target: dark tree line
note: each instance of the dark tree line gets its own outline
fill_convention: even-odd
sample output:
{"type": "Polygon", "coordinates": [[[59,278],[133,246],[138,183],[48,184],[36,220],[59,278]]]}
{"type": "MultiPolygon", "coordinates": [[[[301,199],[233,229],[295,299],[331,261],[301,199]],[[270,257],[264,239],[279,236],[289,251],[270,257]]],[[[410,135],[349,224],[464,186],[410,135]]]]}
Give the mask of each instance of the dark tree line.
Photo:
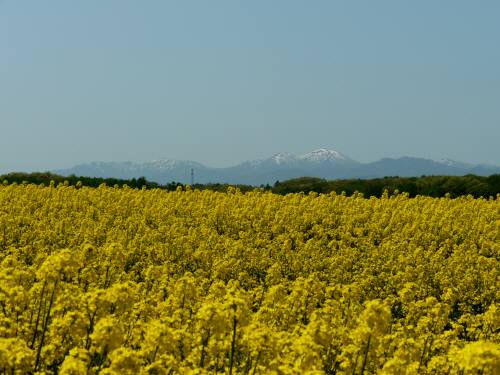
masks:
{"type": "MultiPolygon", "coordinates": [[[[220,183],[202,184],[194,184],[193,189],[206,189],[216,191],[226,191],[229,186],[234,186],[243,192],[250,191],[258,188],[280,194],[297,193],[301,192],[306,193],[312,192],[323,193],[335,192],[341,194],[351,195],[356,192],[361,193],[366,197],[373,196],[380,197],[386,190],[391,194],[397,192],[406,192],[412,197],[419,195],[442,197],[446,195],[453,197],[470,194],[475,197],[486,197],[500,195],[500,174],[496,174],[486,177],[473,175],[459,176],[432,176],[410,177],[389,177],[370,179],[362,179],[328,180],[311,177],[302,177],[281,182],[277,181],[273,186],[267,185],[258,187],[247,185],[232,185],[220,183]]],[[[127,186],[133,188],[157,188],[174,191],[179,187],[186,190],[186,185],[176,182],[171,182],[164,185],[149,181],[144,177],[129,179],[105,178],[77,176],[62,176],[48,172],[23,173],[17,172],[0,176],[0,182],[7,184],[32,184],[57,185],[61,184],[78,187],[82,186],[97,187],[103,184],[119,187],[127,186]]]]}
{"type": "Polygon", "coordinates": [[[348,195],[358,192],[367,197],[372,196],[380,197],[386,189],[391,194],[397,192],[406,192],[412,197],[418,195],[422,195],[434,197],[442,197],[447,194],[452,197],[456,197],[469,194],[475,197],[484,197],[495,196],[500,193],[500,174],[495,174],[487,177],[473,175],[459,176],[432,176],[410,177],[389,177],[370,179],[354,179],[336,180],[328,181],[323,179],[306,177],[289,180],[282,182],[276,182],[273,188],[273,192],[280,194],[296,192],[305,192],[329,193],[334,191],[339,194],[343,192],[348,195]]]}
{"type": "MultiPolygon", "coordinates": [[[[70,175],[71,176],[63,176],[47,172],[39,172],[29,173],[15,172],[0,176],[0,183],[2,180],[4,184],[10,184],[14,183],[19,184],[24,184],[28,183],[33,184],[43,184],[48,186],[52,183],[56,185],[63,184],[74,186],[80,186],[97,187],[103,184],[110,186],[117,186],[122,187],[126,185],[132,188],[141,188],[145,186],[148,188],[157,188],[161,186],[154,182],[148,181],[143,177],[128,179],[108,178],[90,177],[70,175]]],[[[172,184],[163,185],[162,188],[175,190],[179,184],[175,183],[170,183],[172,184]]]]}

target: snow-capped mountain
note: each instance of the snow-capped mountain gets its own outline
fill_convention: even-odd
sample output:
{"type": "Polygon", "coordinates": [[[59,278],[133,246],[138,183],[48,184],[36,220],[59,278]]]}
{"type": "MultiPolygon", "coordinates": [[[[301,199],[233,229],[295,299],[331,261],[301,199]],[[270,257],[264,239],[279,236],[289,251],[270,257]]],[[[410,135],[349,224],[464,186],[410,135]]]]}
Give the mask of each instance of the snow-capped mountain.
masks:
{"type": "Polygon", "coordinates": [[[281,152],[274,155],[267,159],[246,162],[256,167],[269,166],[294,167],[301,166],[311,166],[314,164],[330,163],[331,164],[347,164],[345,163],[357,164],[357,162],[349,158],[338,151],[321,148],[322,149],[317,149],[305,154],[297,155],[287,152],[281,152]]]}
{"type": "Polygon", "coordinates": [[[257,185],[306,176],[330,179],[355,178],[372,178],[388,176],[400,176],[405,177],[427,175],[463,175],[471,173],[478,175],[489,175],[500,172],[500,166],[476,165],[445,159],[437,161],[422,158],[404,157],[395,159],[385,158],[375,162],[367,163],[360,163],[337,151],[321,148],[301,155],[297,155],[286,152],[280,152],[266,159],[248,161],[232,167],[222,168],[209,167],[194,161],[189,161],[166,159],[155,160],[142,163],[130,162],[94,162],[87,164],[78,165],[68,169],[53,171],[63,175],[70,175],[98,177],[110,177],[130,179],[144,176],[149,180],[164,184],[172,181],[186,183],[191,183],[191,171],[193,171],[195,183],[227,183],[257,185]]]}
{"type": "Polygon", "coordinates": [[[164,183],[175,181],[181,181],[190,182],[191,169],[203,172],[210,169],[202,164],[194,161],[185,161],[166,159],[161,159],[140,163],[127,161],[125,162],[92,162],[88,164],[81,164],[65,170],[55,171],[64,175],[72,175],[98,177],[110,177],[127,179],[136,178],[143,176],[149,180],[164,183]]]}

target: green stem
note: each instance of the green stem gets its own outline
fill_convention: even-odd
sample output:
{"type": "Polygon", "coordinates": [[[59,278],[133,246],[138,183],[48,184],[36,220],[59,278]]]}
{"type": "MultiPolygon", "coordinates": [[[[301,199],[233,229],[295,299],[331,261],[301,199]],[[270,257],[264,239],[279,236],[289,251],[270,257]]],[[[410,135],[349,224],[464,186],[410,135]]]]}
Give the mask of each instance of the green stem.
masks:
{"type": "Polygon", "coordinates": [[[261,352],[262,351],[259,351],[257,356],[255,362],[253,369],[252,375],[255,375],[258,363],[260,358],[261,352]]]}
{"type": "Polygon", "coordinates": [[[38,307],[37,316],[33,335],[32,340],[30,345],[30,349],[34,349],[34,345],[36,340],[39,322],[40,320],[43,298],[45,293],[46,283],[48,282],[44,281],[40,297],[40,303],[38,307]]]}
{"type": "Polygon", "coordinates": [[[236,343],[236,329],[237,325],[236,312],[236,305],[233,305],[234,313],[235,314],[233,318],[233,329],[231,346],[230,361],[229,375],[232,375],[232,372],[234,360],[234,355],[236,343]]]}
{"type": "Polygon", "coordinates": [[[45,335],[48,327],[48,323],[50,318],[51,309],[54,301],[55,296],[55,292],[57,288],[58,281],[56,280],[55,284],[54,282],[54,287],[52,291],[49,305],[47,313],[45,318],[41,336],[40,343],[38,348],[37,353],[35,364],[35,372],[38,368],[38,364],[39,366],[41,352],[44,342],[45,335]]]}
{"type": "Polygon", "coordinates": [[[366,347],[363,361],[361,370],[360,375],[363,375],[366,365],[368,357],[369,350],[371,338],[371,334],[368,338],[368,341],[366,347]]]}
{"type": "Polygon", "coordinates": [[[208,329],[207,334],[207,336],[202,338],[202,346],[200,362],[199,367],[202,368],[204,367],[205,355],[205,349],[208,345],[210,337],[210,329],[208,329]]]}

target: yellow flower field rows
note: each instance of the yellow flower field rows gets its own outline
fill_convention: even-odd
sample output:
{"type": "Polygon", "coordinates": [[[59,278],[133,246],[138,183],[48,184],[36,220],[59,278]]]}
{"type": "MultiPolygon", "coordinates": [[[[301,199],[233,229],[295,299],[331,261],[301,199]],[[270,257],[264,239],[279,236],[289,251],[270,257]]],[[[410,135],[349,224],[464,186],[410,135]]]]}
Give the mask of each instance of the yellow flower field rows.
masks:
{"type": "Polygon", "coordinates": [[[500,314],[499,307],[500,199],[407,197],[403,194],[378,199],[359,196],[296,194],[281,196],[259,191],[243,194],[231,188],[228,192],[143,190],[108,188],[43,187],[34,185],[0,186],[0,374],[84,374],[372,374],[500,374],[500,314]]]}

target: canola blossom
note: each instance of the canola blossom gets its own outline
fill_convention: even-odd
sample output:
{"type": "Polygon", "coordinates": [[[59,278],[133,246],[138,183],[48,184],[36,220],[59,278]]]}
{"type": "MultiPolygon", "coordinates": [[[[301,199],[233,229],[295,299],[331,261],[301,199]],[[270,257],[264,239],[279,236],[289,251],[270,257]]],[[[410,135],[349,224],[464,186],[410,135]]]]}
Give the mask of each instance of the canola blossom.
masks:
{"type": "Polygon", "coordinates": [[[500,374],[500,312],[499,308],[500,198],[410,198],[404,194],[371,198],[333,194],[290,194],[282,196],[258,190],[244,194],[230,187],[226,193],[193,190],[169,192],[126,188],[25,185],[0,185],[0,374],[465,374],[500,374]]]}

